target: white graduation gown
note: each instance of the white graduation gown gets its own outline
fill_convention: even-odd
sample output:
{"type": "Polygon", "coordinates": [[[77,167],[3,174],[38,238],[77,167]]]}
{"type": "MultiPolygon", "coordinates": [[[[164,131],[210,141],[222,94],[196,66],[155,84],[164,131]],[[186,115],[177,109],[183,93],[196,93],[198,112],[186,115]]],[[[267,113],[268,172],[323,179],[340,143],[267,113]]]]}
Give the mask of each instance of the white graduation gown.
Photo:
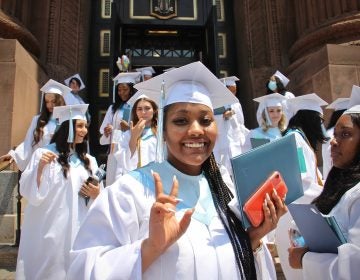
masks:
{"type": "MultiPolygon", "coordinates": [[[[122,134],[122,136],[118,144],[118,149],[114,156],[117,162],[116,167],[115,179],[116,179],[132,170],[136,169],[138,167],[139,157],[139,151],[137,148],[132,156],[129,146],[131,135],[131,131],[127,131],[122,134]]],[[[151,162],[155,160],[156,154],[157,137],[153,133],[150,128],[146,128],[144,131],[140,141],[140,159],[141,163],[140,167],[144,166],[151,162]]]]}
{"type": "Polygon", "coordinates": [[[233,173],[230,159],[244,152],[243,146],[244,146],[246,137],[249,131],[244,125],[244,118],[242,108],[239,102],[231,105],[231,109],[236,113],[232,117],[227,120],[224,119],[223,115],[215,115],[215,120],[217,124],[218,130],[218,134],[214,149],[213,150],[214,155],[217,162],[225,166],[230,174],[232,175],[233,173]]]}
{"type": "MultiPolygon", "coordinates": [[[[224,279],[228,280],[240,278],[231,244],[224,228],[217,215],[211,196],[207,181],[203,175],[195,176],[188,176],[178,171],[167,162],[153,163],[124,175],[111,186],[105,189],[94,203],[78,233],[71,252],[71,265],[68,272],[68,279],[179,279],[224,279]],[[148,237],[150,208],[155,201],[154,186],[151,170],[158,172],[161,177],[165,194],[170,192],[173,178],[175,174],[179,182],[179,197],[184,200],[177,205],[177,217],[181,217],[185,210],[195,206],[195,211],[188,229],[180,239],[167,249],[142,275],[141,256],[141,242],[148,237]]],[[[268,264],[273,265],[268,249],[264,248],[256,254],[256,265],[259,279],[275,279],[275,275],[269,275],[268,264]]]]}
{"type": "Polygon", "coordinates": [[[323,144],[322,145],[322,152],[323,168],[322,173],[325,181],[329,172],[332,167],[331,151],[331,147],[330,142],[332,137],[333,138],[334,131],[334,127],[327,130],[327,134],[330,138],[330,140],[323,144]]]}
{"type": "MultiPolygon", "coordinates": [[[[295,201],[294,203],[311,203],[313,199],[319,195],[322,190],[322,186],[318,185],[317,177],[316,173],[320,174],[320,173],[316,166],[316,157],[313,151],[301,135],[300,133],[296,132],[291,132],[295,134],[296,144],[298,149],[301,148],[305,159],[306,171],[301,174],[302,184],[304,192],[304,196],[295,201]]],[[[302,279],[302,275],[301,270],[291,268],[288,262],[288,252],[287,250],[290,246],[290,242],[288,234],[288,230],[291,226],[291,222],[293,219],[288,211],[284,216],[283,215],[280,219],[276,228],[275,233],[275,242],[277,247],[277,251],[280,259],[282,269],[286,278],[291,280],[302,279]]]]}
{"type": "Polygon", "coordinates": [[[20,171],[24,171],[31,158],[32,155],[35,150],[48,144],[49,144],[52,137],[56,128],[56,119],[50,119],[47,124],[43,128],[43,136],[38,143],[34,147],[33,144],[34,137],[33,134],[36,128],[37,122],[39,118],[39,115],[33,117],[30,126],[27,131],[25,138],[23,142],[17,146],[15,150],[11,150],[7,153],[13,158],[17,165],[20,171]]]}
{"type": "Polygon", "coordinates": [[[124,110],[122,108],[118,109],[114,114],[112,110],[113,105],[110,105],[106,113],[103,121],[101,126],[99,130],[101,134],[100,141],[100,145],[107,145],[111,144],[110,149],[107,160],[106,175],[106,186],[111,185],[115,181],[117,169],[117,163],[114,155],[117,151],[118,145],[116,144],[121,137],[122,133],[120,129],[120,123],[123,118],[123,114],[124,110]],[[104,129],[108,124],[112,125],[113,131],[110,135],[106,137],[104,133],[104,129]]]}
{"type": "MultiPolygon", "coordinates": [[[[20,185],[20,191],[28,203],[24,212],[24,221],[22,225],[21,237],[16,270],[16,279],[65,279],[66,275],[66,271],[69,264],[69,254],[72,243],[79,228],[89,208],[93,201],[91,199],[87,206],[84,199],[78,193],[83,183],[90,175],[76,156],[72,156],[68,177],[64,178],[61,166],[57,161],[46,165],[43,171],[42,179],[38,189],[36,180],[39,161],[43,153],[49,150],[56,151],[53,143],[44,148],[40,148],[35,151],[29,164],[21,176],[20,185]]],[[[90,165],[94,175],[97,168],[97,164],[94,157],[87,155],[90,160],[90,165]]]]}
{"type": "Polygon", "coordinates": [[[358,279],[360,274],[360,190],[360,182],[355,186],[346,192],[329,214],[335,217],[344,235],[347,239],[347,243],[338,247],[338,254],[325,254],[309,252],[304,255],[302,263],[303,263],[303,267],[302,271],[305,279],[323,280],[332,279],[358,279]]]}

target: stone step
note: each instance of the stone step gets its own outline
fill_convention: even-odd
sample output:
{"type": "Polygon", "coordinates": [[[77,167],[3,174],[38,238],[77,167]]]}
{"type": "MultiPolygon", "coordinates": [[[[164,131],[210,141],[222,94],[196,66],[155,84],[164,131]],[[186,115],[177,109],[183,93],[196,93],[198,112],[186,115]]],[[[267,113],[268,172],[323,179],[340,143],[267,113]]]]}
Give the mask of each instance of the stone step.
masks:
{"type": "Polygon", "coordinates": [[[12,245],[0,245],[0,268],[5,269],[15,269],[17,260],[18,247],[16,247],[12,245]]]}

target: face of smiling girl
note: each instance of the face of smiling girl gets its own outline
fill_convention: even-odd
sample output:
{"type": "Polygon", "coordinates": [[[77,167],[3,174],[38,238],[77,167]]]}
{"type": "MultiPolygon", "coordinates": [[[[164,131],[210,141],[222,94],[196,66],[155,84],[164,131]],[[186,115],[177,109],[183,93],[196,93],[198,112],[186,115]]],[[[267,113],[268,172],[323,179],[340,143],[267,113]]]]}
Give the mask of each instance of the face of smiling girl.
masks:
{"type": "Polygon", "coordinates": [[[283,110],[282,112],[282,107],[278,106],[269,106],[271,107],[267,107],[267,110],[273,127],[277,127],[282,116],[283,110]]]}
{"type": "Polygon", "coordinates": [[[168,160],[173,166],[182,172],[189,175],[199,175],[201,171],[201,166],[205,160],[209,157],[214,147],[217,135],[217,129],[212,110],[207,106],[201,104],[183,103],[177,103],[170,105],[164,123],[164,138],[167,144],[168,160]]]}
{"type": "Polygon", "coordinates": [[[75,134],[74,143],[77,144],[81,143],[85,140],[84,139],[88,132],[87,124],[86,120],[76,120],[75,129],[75,134]]]}

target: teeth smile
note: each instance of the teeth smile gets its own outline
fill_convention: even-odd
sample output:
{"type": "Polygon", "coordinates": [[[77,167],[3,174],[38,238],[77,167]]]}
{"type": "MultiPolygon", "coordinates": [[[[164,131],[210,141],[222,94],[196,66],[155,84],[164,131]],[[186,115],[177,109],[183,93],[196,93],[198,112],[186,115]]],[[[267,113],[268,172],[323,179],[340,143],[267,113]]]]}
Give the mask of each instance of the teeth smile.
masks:
{"type": "Polygon", "coordinates": [[[192,148],[200,148],[204,147],[205,144],[203,143],[185,143],[185,145],[184,143],[185,147],[192,148]]]}

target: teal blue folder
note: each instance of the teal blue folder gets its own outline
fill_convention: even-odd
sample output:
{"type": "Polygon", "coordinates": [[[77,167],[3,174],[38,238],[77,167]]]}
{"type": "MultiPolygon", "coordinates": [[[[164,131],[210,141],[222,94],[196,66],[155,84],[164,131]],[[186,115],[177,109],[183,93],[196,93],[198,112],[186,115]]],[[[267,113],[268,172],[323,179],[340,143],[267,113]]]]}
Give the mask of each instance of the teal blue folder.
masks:
{"type": "Polygon", "coordinates": [[[127,104],[125,104],[123,108],[124,109],[123,112],[123,120],[124,120],[129,123],[130,121],[131,107],[127,104]]]}
{"type": "Polygon", "coordinates": [[[311,252],[326,253],[338,253],[338,247],[347,242],[334,216],[323,216],[316,207],[315,205],[309,204],[289,204],[288,208],[301,234],[304,238],[306,245],[311,252]]]}
{"type": "Polygon", "coordinates": [[[294,134],[290,134],[279,139],[275,140],[251,150],[248,152],[235,157],[231,159],[234,176],[234,180],[236,189],[236,194],[239,202],[243,225],[246,229],[250,224],[243,211],[243,207],[245,203],[249,198],[266,179],[275,171],[279,171],[283,178],[287,186],[288,190],[286,197],[286,205],[292,202],[303,195],[303,190],[296,143],[294,134]]]}
{"type": "Polygon", "coordinates": [[[270,139],[262,138],[250,138],[250,141],[252,148],[256,148],[265,144],[269,143],[270,141],[270,139]]]}

